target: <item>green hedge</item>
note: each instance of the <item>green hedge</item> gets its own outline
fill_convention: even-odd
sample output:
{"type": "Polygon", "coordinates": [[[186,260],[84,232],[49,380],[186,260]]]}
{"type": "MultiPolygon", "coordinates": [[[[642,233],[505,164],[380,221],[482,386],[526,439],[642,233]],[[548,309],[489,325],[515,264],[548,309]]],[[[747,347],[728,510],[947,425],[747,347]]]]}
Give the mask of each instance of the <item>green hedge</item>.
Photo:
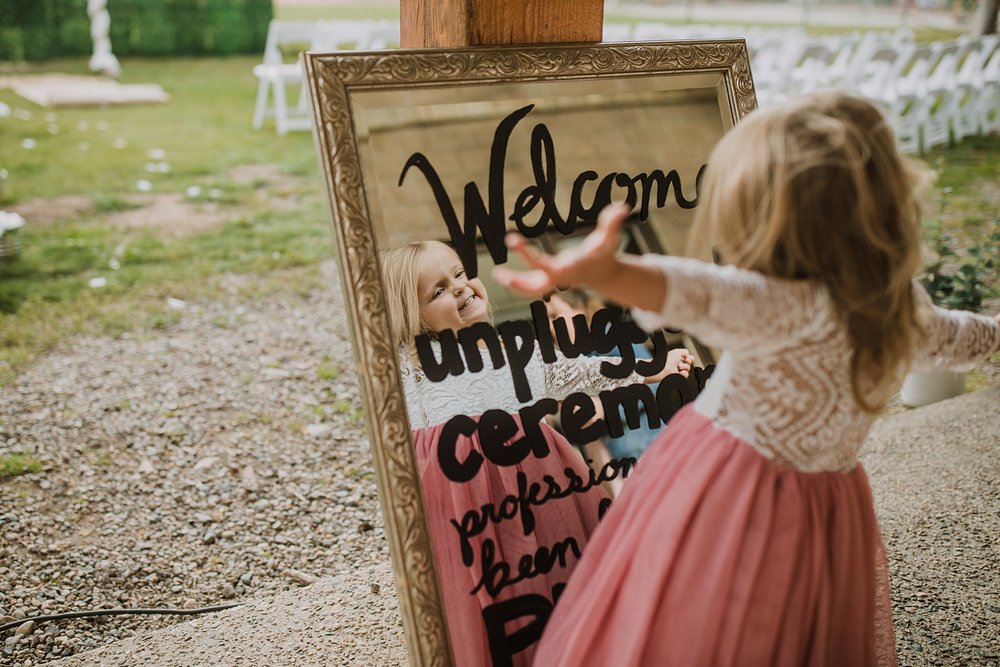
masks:
{"type": "MultiPolygon", "coordinates": [[[[108,10],[111,18],[110,35],[115,55],[189,55],[259,53],[263,51],[268,24],[273,16],[272,0],[108,0],[108,10]]],[[[85,0],[0,0],[0,17],[4,17],[0,30],[0,61],[33,61],[65,56],[88,55],[93,52],[85,0]]]]}

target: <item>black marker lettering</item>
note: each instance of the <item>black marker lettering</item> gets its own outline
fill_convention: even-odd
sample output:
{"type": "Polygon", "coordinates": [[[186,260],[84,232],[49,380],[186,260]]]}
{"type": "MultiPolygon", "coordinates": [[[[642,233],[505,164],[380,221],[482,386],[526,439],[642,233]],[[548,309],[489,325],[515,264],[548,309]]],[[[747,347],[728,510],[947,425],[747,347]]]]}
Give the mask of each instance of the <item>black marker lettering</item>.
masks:
{"type": "Polygon", "coordinates": [[[470,450],[465,462],[460,462],[457,458],[457,441],[459,436],[470,436],[476,432],[477,426],[476,422],[468,416],[459,415],[450,419],[443,428],[440,437],[437,450],[439,464],[444,474],[451,480],[457,482],[465,482],[471,480],[479,470],[484,457],[475,450],[470,450]]]}
{"type": "MultiPolygon", "coordinates": [[[[660,208],[664,207],[671,188],[676,204],[684,210],[697,206],[705,164],[696,175],[695,198],[685,198],[679,173],[673,169],[665,174],[659,169],[633,176],[613,171],[600,179],[589,208],[583,205],[584,189],[588,182],[598,180],[598,173],[588,169],[579,173],[572,186],[568,216],[564,219],[558,210],[556,201],[557,175],[555,148],[550,131],[544,123],[538,123],[531,132],[530,160],[535,183],[524,188],[516,198],[511,218],[524,236],[537,237],[544,233],[550,222],[562,234],[572,234],[579,222],[594,223],[600,211],[613,201],[612,191],[615,186],[626,190],[624,201],[631,206],[640,203],[639,220],[648,220],[651,199],[660,208]],[[534,224],[524,221],[540,204],[542,208],[534,224]]],[[[430,187],[453,244],[470,278],[478,276],[477,229],[481,234],[493,261],[497,265],[506,263],[508,255],[505,243],[504,178],[506,155],[511,134],[518,122],[530,113],[534,105],[527,105],[509,114],[498,124],[491,144],[488,183],[488,207],[475,181],[464,186],[464,221],[460,222],[439,175],[423,153],[415,152],[407,159],[397,184],[401,187],[410,168],[415,167],[421,172],[430,187]]]]}
{"type": "Polygon", "coordinates": [[[415,166],[421,171],[431,188],[440,211],[448,229],[452,242],[469,278],[478,277],[476,229],[480,230],[492,258],[497,265],[507,261],[507,250],[504,239],[505,233],[505,214],[503,209],[504,183],[503,179],[507,145],[510,136],[516,124],[533,109],[534,105],[528,105],[511,113],[501,121],[496,130],[491,148],[488,191],[489,209],[485,205],[480,192],[474,181],[465,185],[465,215],[464,226],[460,226],[454,208],[437,172],[422,153],[415,153],[406,161],[397,184],[401,186],[410,167],[415,166]]]}
{"type": "Polygon", "coordinates": [[[693,400],[695,395],[689,383],[682,375],[675,373],[667,376],[660,383],[656,393],[656,402],[658,406],[661,420],[665,423],[687,403],[693,400]],[[679,398],[679,404],[675,405],[673,399],[675,393],[679,398]]]}
{"type": "Polygon", "coordinates": [[[527,320],[506,321],[498,326],[497,330],[503,341],[509,363],[516,396],[520,402],[526,402],[532,399],[531,389],[524,371],[533,354],[535,337],[533,328],[527,320]]]}
{"type": "Polygon", "coordinates": [[[621,415],[624,409],[625,421],[630,429],[636,429],[640,427],[640,420],[644,409],[647,418],[647,422],[650,429],[657,429],[660,425],[660,418],[655,395],[647,384],[634,384],[600,392],[599,396],[604,410],[604,418],[608,434],[611,438],[618,438],[624,436],[624,430],[621,415]]]}
{"type": "Polygon", "coordinates": [[[484,343],[489,351],[494,370],[503,367],[505,363],[502,348],[493,327],[488,322],[480,322],[459,330],[458,337],[465,359],[465,364],[469,372],[480,372],[483,368],[482,357],[479,346],[480,341],[484,343]]]}
{"type": "Polygon", "coordinates": [[[526,594],[500,602],[496,602],[483,608],[482,613],[487,635],[492,667],[513,667],[513,656],[538,641],[553,607],[552,603],[543,596],[535,594],[526,594]],[[525,617],[532,617],[529,622],[510,634],[507,634],[508,623],[525,617]]]}
{"type": "Polygon", "coordinates": [[[439,363],[434,351],[429,334],[421,334],[415,337],[416,352],[422,369],[428,380],[435,382],[439,382],[445,379],[449,373],[456,376],[461,375],[465,370],[454,332],[446,330],[438,333],[441,350],[441,359],[439,363]]]}
{"type": "Polygon", "coordinates": [[[573,444],[582,445],[594,441],[606,434],[604,420],[598,420],[589,426],[585,425],[596,416],[596,411],[593,398],[583,392],[577,392],[565,397],[560,413],[560,421],[566,438],[573,444]]]}

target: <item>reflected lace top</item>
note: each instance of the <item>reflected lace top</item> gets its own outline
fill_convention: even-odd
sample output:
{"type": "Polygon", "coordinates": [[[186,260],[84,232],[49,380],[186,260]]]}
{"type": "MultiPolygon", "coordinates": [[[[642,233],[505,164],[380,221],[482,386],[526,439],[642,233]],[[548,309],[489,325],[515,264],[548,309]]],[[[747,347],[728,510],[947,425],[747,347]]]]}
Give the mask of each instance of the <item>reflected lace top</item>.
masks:
{"type": "MultiPolygon", "coordinates": [[[[848,471],[856,465],[861,445],[876,417],[862,410],[853,398],[850,380],[851,346],[825,287],[815,282],[783,280],[729,266],[717,266],[689,258],[646,255],[644,261],[658,265],[667,277],[666,297],[660,312],[633,311],[634,320],[647,331],[666,326],[681,328],[723,352],[710,381],[694,402],[695,409],[713,420],[716,425],[743,439],[768,459],[806,471],[848,471]]],[[[993,318],[935,307],[923,287],[913,282],[920,320],[928,338],[914,359],[910,370],[966,370],[1000,347],[1000,327],[993,318]]],[[[897,389],[906,369],[900,369],[895,378],[897,389]]]]}
{"type": "Polygon", "coordinates": [[[599,368],[602,360],[617,364],[622,360],[612,357],[578,357],[570,359],[556,351],[556,361],[550,364],[543,361],[537,346],[525,369],[532,396],[529,401],[521,402],[516,398],[510,369],[507,365],[494,369],[487,350],[481,350],[484,369],[478,373],[466,372],[458,376],[450,375],[440,382],[431,382],[413,362],[405,349],[400,351],[400,371],[411,428],[424,428],[444,423],[456,415],[478,416],[490,409],[502,409],[512,413],[543,398],[563,399],[568,394],[579,391],[594,395],[603,390],[625,386],[644,381],[643,377],[635,372],[623,379],[612,379],[601,375],[599,368]]]}

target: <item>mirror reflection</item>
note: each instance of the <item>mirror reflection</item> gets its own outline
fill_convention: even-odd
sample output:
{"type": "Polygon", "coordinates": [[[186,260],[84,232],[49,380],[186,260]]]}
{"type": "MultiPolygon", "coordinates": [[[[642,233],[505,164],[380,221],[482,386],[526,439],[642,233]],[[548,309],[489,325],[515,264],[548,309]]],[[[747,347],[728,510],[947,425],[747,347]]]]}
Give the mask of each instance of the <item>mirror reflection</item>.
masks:
{"type": "Polygon", "coordinates": [[[533,302],[513,295],[490,278],[495,265],[523,268],[503,242],[507,231],[518,230],[548,252],[581,242],[606,204],[626,200],[634,209],[622,247],[627,252],[684,253],[706,156],[730,123],[720,75],[701,74],[654,78],[630,77],[590,80],[356,91],[350,101],[390,319],[455,665],[527,665],[550,612],[597,522],[640,462],[643,451],[682,405],[691,401],[710,376],[713,351],[678,331],[643,332],[620,307],[579,289],[561,290],[533,302]]]}

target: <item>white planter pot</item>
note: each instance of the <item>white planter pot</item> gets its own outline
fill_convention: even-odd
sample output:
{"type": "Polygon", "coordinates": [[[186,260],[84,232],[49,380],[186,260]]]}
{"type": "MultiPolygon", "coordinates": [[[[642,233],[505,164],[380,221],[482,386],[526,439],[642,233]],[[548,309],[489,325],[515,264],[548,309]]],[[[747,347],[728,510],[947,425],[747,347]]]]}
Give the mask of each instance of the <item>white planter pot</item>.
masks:
{"type": "Polygon", "coordinates": [[[960,395],[965,392],[966,372],[942,371],[933,371],[929,372],[911,372],[905,378],[900,393],[901,400],[904,405],[912,407],[917,407],[960,395]]]}

